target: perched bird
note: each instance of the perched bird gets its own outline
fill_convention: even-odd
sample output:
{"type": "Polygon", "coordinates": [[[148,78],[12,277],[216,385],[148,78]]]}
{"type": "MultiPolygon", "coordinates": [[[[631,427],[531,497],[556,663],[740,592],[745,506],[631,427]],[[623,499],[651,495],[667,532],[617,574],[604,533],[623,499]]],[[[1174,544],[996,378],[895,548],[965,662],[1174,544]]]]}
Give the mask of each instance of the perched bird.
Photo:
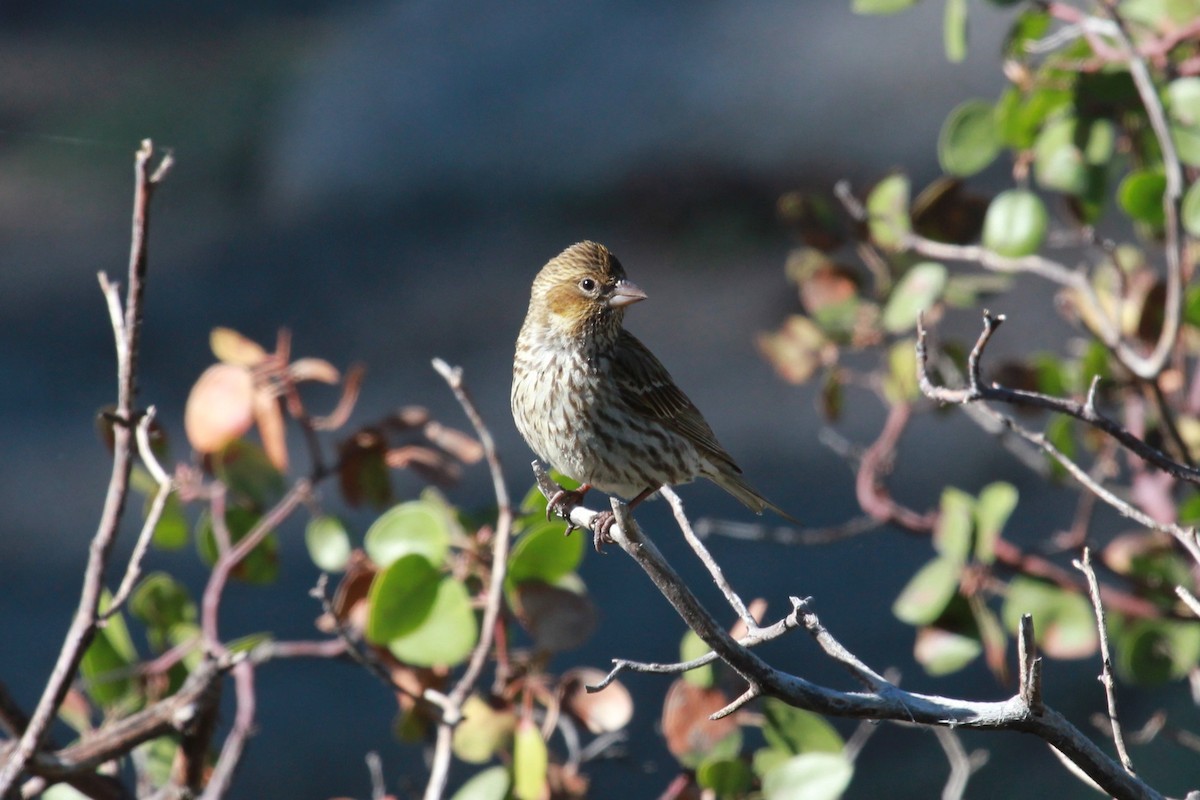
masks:
{"type": "MultiPolygon", "coordinates": [[[[750,486],[692,401],[678,388],[664,366],[639,340],[622,327],[625,308],[648,297],[639,287],[627,279],[621,263],[603,245],[588,241],[569,247],[543,267],[533,282],[529,307],[516,344],[510,404],[518,430],[541,459],[582,484],[577,491],[561,491],[551,499],[550,509],[566,515],[591,487],[628,500],[631,508],[665,485],[682,484],[701,476],[714,482],[758,514],[767,508],[792,519],[750,486]]],[[[613,520],[609,511],[594,526],[596,549],[606,540],[613,520]]]]}

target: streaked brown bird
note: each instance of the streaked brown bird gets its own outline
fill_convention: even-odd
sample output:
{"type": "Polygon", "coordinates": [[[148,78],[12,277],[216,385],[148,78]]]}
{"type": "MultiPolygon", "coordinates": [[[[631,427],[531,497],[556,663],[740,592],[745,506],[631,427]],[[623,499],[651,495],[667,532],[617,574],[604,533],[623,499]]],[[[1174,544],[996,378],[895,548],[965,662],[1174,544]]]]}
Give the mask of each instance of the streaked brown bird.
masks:
{"type": "MultiPolygon", "coordinates": [[[[540,459],[582,484],[577,491],[557,493],[549,507],[565,514],[591,487],[627,500],[631,508],[665,485],[683,484],[703,476],[720,486],[757,514],[768,508],[792,519],[747,484],[733,458],[720,444],[699,410],[674,382],[664,366],[638,339],[622,328],[625,308],[648,297],[639,287],[627,279],[621,263],[603,245],[588,241],[573,245],[548,262],[534,279],[528,312],[518,338],[514,360],[511,405],[517,428],[540,459]]],[[[606,540],[613,520],[609,511],[594,524],[596,549],[606,540]]]]}

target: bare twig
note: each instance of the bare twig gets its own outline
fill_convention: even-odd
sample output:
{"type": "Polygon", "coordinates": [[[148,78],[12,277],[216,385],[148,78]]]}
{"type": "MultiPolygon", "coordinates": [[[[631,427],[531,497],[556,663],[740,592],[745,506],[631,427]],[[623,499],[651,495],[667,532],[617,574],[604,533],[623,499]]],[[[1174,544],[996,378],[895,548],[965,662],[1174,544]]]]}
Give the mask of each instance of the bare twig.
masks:
{"type": "Polygon", "coordinates": [[[1197,618],[1200,618],[1200,600],[1182,585],[1176,585],[1175,590],[1176,594],[1187,606],[1197,618]]]}
{"type": "MultiPolygon", "coordinates": [[[[972,352],[973,367],[969,371],[967,388],[957,390],[935,386],[928,376],[926,333],[923,324],[918,320],[917,357],[918,381],[924,394],[939,402],[964,404],[980,401],[996,401],[1015,405],[1042,408],[1075,417],[1106,433],[1123,446],[1147,462],[1176,477],[1200,485],[1200,471],[1177,462],[1137,437],[1127,429],[1098,412],[1095,399],[1097,382],[1093,380],[1085,402],[1079,403],[1034,392],[1010,390],[996,384],[984,385],[979,376],[979,358],[995,330],[1004,320],[1003,316],[994,316],[984,311],[984,328],[972,352]]],[[[992,411],[998,421],[1057,460],[1073,477],[1120,513],[1149,528],[1171,534],[1200,565],[1200,542],[1195,529],[1160,523],[1114,494],[1058,449],[1042,434],[1029,431],[1010,418],[992,411]]]]}
{"type": "Polygon", "coordinates": [[[1180,208],[1183,192],[1182,169],[1160,96],[1144,60],[1133,45],[1124,21],[1114,3],[1100,3],[1114,25],[1114,37],[1125,52],[1130,72],[1161,152],[1166,183],[1163,198],[1165,240],[1164,245],[1167,269],[1165,304],[1163,326],[1154,349],[1149,357],[1144,358],[1131,353],[1122,353],[1122,361],[1142,379],[1153,380],[1161,372],[1175,346],[1181,321],[1183,239],[1181,229],[1180,208]]]}
{"type": "Polygon", "coordinates": [[[868,516],[858,516],[838,525],[824,527],[797,529],[787,526],[773,526],[760,523],[747,523],[734,520],[703,518],[695,523],[695,534],[702,539],[715,535],[744,541],[767,542],[785,545],[814,546],[834,543],[879,530],[883,527],[884,522],[868,516]]]}
{"type": "Polygon", "coordinates": [[[118,612],[128,598],[142,573],[141,566],[173,487],[170,477],[159,463],[152,450],[149,440],[149,429],[155,415],[155,407],[149,406],[139,423],[137,429],[138,452],[143,462],[158,485],[127,566],[125,574],[106,611],[100,617],[105,620],[118,612]]]}
{"type": "Polygon", "coordinates": [[[446,698],[445,713],[439,722],[434,754],[424,796],[426,800],[435,800],[443,795],[449,770],[453,728],[461,716],[461,706],[476,684],[490,652],[497,621],[503,604],[503,590],[513,518],[512,507],[493,439],[464,385],[461,368],[451,367],[440,359],[434,359],[433,366],[446,381],[472,424],[484,449],[498,507],[496,528],[492,540],[492,559],[490,581],[485,601],[480,636],[462,675],[446,698]]]}
{"type": "Polygon", "coordinates": [[[58,658],[28,725],[15,750],[0,767],[0,797],[6,797],[45,738],[50,723],[63,700],[85,652],[95,635],[98,609],[111,550],[123,515],[132,463],[132,446],[138,353],[142,315],[142,301],[147,264],[146,242],[149,220],[149,203],[154,190],[170,168],[171,156],[166,155],[152,175],[148,167],[155,151],[150,141],[145,139],[135,157],[135,190],[128,283],[123,320],[119,315],[120,303],[106,278],[100,278],[112,317],[117,353],[117,403],[115,413],[112,471],[100,520],[91,544],[79,603],[58,658]]]}
{"type": "Polygon", "coordinates": [[[942,800],[962,800],[970,777],[986,758],[980,760],[967,753],[959,737],[951,728],[935,728],[934,732],[946,756],[950,766],[950,773],[941,795],[942,800]]]}
{"type": "MultiPolygon", "coordinates": [[[[1124,770],[1060,714],[1044,705],[1041,696],[1040,661],[1031,655],[1032,626],[1023,624],[1026,654],[1022,664],[1023,681],[1021,694],[1001,702],[980,702],[913,693],[894,687],[879,693],[845,692],[824,687],[770,666],[756,654],[738,644],[703,607],[629,515],[626,505],[614,499],[611,506],[618,522],[609,530],[615,543],[634,559],[684,620],[748,685],[743,694],[715,716],[729,713],[756,696],[770,695],[796,706],[828,715],[908,722],[931,725],[1024,731],[1051,743],[1114,797],[1162,799],[1162,795],[1124,770]]],[[[585,528],[597,513],[576,506],[571,518],[585,528]]],[[[556,489],[539,481],[539,488],[549,495],[556,489]]]]}
{"type": "MultiPolygon", "coordinates": [[[[627,671],[662,674],[679,674],[713,662],[719,658],[716,653],[711,650],[703,655],[685,662],[662,663],[658,662],[642,662],[625,659],[613,659],[614,666],[603,679],[594,684],[584,686],[587,692],[592,693],[602,690],[615,680],[621,672],[627,671]]],[[[738,638],[737,642],[742,646],[748,648],[777,638],[798,626],[795,613],[769,626],[757,626],[754,632],[738,638]]]]}
{"type": "Polygon", "coordinates": [[[744,603],[728,582],[720,566],[713,558],[693,530],[684,510],[682,499],[668,486],[663,486],[659,491],[671,506],[676,520],[686,540],[708,570],[715,583],[746,628],[751,633],[758,633],[759,625],[747,609],[744,603]]]}
{"type": "Polygon", "coordinates": [[[1089,588],[1089,595],[1092,603],[1097,624],[1102,665],[1102,672],[1099,679],[1104,688],[1113,740],[1119,757],[1124,768],[1131,776],[1136,774],[1126,747],[1118,714],[1117,703],[1108,638],[1105,612],[1100,596],[1098,580],[1092,565],[1090,548],[1084,546],[1081,560],[1073,560],[1073,565],[1085,575],[1089,588]]]}

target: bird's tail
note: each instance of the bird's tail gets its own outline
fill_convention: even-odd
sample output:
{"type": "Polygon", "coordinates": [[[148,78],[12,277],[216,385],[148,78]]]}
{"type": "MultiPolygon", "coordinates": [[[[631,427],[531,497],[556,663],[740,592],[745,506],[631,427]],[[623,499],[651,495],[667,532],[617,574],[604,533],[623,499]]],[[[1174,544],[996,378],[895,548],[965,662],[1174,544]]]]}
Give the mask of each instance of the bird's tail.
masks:
{"type": "Polygon", "coordinates": [[[760,515],[768,509],[783,518],[795,524],[800,525],[800,521],[764,497],[757,491],[737,472],[721,470],[717,474],[709,476],[711,480],[724,489],[748,508],[760,515]]]}

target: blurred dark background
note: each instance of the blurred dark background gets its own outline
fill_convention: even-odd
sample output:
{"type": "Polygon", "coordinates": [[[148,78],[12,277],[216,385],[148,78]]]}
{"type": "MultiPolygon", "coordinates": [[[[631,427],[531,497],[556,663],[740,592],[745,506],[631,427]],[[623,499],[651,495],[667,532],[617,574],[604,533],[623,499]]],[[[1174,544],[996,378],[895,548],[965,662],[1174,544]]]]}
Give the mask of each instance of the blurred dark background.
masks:
{"type": "MultiPolygon", "coordinates": [[[[777,195],[792,188],[827,192],[842,177],[860,189],[900,165],[921,185],[936,176],[935,137],[946,112],[967,97],[996,95],[1005,15],[986,4],[972,4],[971,57],[963,65],[947,65],[941,52],[941,3],[927,3],[895,17],[855,17],[846,2],[553,3],[385,2],[5,2],[0,5],[0,386],[0,576],[0,679],[31,710],[67,627],[106,483],[109,458],[93,433],[93,413],[114,398],[113,344],[95,272],[124,280],[134,149],[144,136],[174,151],[178,164],[154,200],[141,400],[156,405],[182,459],[181,413],[190,384],[210,361],[208,330],[226,324],[268,345],[281,325],[294,331],[294,353],[370,367],[357,419],[372,420],[405,403],[425,404],[447,423],[467,425],[429,362],[435,355],[460,365],[499,443],[514,494],[529,487],[528,454],[507,413],[511,350],[536,269],[566,245],[588,237],[609,244],[650,297],[626,322],[663,359],[762,492],[812,525],[836,524],[856,514],[850,469],[818,442],[812,390],[782,384],[756,352],[753,337],[798,307],[781,268],[793,242],[774,214],[777,195]]],[[[394,743],[394,700],[370,675],[339,663],[270,664],[259,672],[259,724],[236,782],[235,798],[368,796],[364,753],[379,750],[389,786],[404,797],[425,784],[418,749],[394,743]]],[[[1007,697],[980,665],[948,680],[927,678],[911,658],[913,631],[891,617],[890,602],[929,552],[929,543],[886,530],[840,544],[804,550],[716,539],[711,548],[741,593],[770,600],[769,617],[785,613],[788,595],[810,596],[827,627],[874,667],[898,666],[906,688],[983,698],[1007,697]]],[[[897,496],[920,508],[932,505],[947,482],[973,492],[994,479],[1012,479],[1023,493],[1011,530],[1020,542],[1043,540],[1071,519],[1072,495],[1047,489],[958,414],[910,428],[891,484],[897,496]]],[[[617,553],[586,558],[582,573],[601,609],[599,631],[584,649],[559,656],[554,669],[624,657],[671,661],[683,626],[632,563],[617,553]]],[[[316,578],[294,521],[283,529],[283,580],[269,588],[234,587],[224,605],[227,637],[269,628],[282,637],[311,637],[318,608],[305,594],[316,578]]],[[[864,751],[848,797],[927,797],[939,795],[948,765],[930,733],[885,725],[864,751]]],[[[656,797],[676,769],[654,729],[667,680],[635,675],[628,680],[638,704],[626,757],[593,766],[594,796],[656,797]]],[[[993,760],[972,782],[969,797],[1091,796],[1035,739],[964,733],[968,749],[989,747],[993,760]],[[1037,791],[1013,789],[1015,764],[1037,791]]],[[[1046,671],[1049,701],[1081,724],[1104,704],[1093,664],[1051,663],[1046,671]]],[[[1024,352],[1061,343],[1044,286],[1020,284],[1024,324],[1004,328],[994,352],[1024,352]]],[[[658,503],[638,517],[707,601],[718,598],[658,503]]],[[[813,680],[848,685],[805,638],[796,636],[767,650],[771,660],[813,680]]],[[[842,434],[866,445],[882,417],[872,396],[851,394],[842,434]]],[[[694,514],[747,518],[735,501],[706,483],[682,490],[694,514]]],[[[149,566],[174,571],[199,592],[205,572],[190,549],[152,555],[149,566]]],[[[485,510],[492,496],[481,468],[449,495],[459,505],[485,510]]],[[[1124,697],[1130,720],[1143,719],[1152,697],[1124,697]]],[[[972,337],[978,319],[969,314],[948,325],[972,337]]],[[[361,537],[370,516],[349,514],[353,533],[361,537]]],[[[324,489],[328,510],[344,512],[333,488],[324,489]]],[[[1160,767],[1143,755],[1138,764],[1152,781],[1160,767]]],[[[128,550],[137,513],[121,543],[128,550]]]]}

